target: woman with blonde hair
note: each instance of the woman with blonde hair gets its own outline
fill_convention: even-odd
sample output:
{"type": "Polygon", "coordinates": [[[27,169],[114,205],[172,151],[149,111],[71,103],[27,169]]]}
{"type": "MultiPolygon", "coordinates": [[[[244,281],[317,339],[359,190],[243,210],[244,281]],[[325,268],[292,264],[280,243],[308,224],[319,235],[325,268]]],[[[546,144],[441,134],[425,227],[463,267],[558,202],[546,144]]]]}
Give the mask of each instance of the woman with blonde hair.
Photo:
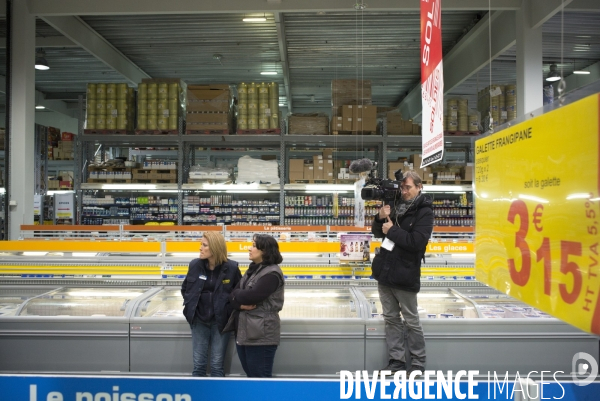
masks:
{"type": "Polygon", "coordinates": [[[208,351],[210,346],[210,374],[214,377],[224,376],[224,357],[229,339],[230,333],[221,334],[231,314],[232,309],[229,304],[229,295],[241,279],[241,274],[237,262],[228,259],[225,240],[219,232],[204,232],[200,245],[200,256],[190,262],[187,275],[182,284],[181,291],[184,301],[184,308],[183,313],[191,327],[193,350],[193,376],[206,376],[208,361],[208,351]]]}

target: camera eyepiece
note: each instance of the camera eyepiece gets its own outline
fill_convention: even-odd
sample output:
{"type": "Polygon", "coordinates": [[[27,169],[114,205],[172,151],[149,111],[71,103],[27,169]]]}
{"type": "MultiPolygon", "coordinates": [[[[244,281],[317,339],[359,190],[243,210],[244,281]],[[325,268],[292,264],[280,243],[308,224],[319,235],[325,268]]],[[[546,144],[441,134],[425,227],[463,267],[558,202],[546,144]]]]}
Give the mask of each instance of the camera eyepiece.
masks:
{"type": "Polygon", "coordinates": [[[404,177],[403,178],[403,173],[401,169],[398,169],[394,174],[396,181],[401,182],[403,181],[404,177]]]}

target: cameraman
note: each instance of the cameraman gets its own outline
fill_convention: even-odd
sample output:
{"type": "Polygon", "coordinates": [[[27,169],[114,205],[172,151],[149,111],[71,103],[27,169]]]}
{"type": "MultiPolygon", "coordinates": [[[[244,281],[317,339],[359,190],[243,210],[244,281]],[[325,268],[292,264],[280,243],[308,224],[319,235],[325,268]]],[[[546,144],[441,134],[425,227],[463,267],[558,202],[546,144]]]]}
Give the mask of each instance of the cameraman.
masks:
{"type": "Polygon", "coordinates": [[[389,357],[389,364],[381,370],[391,370],[392,373],[406,369],[405,348],[411,353],[411,368],[408,373],[417,370],[424,372],[426,361],[425,342],[417,308],[417,294],[420,289],[420,278],[421,264],[428,241],[433,231],[434,219],[432,200],[430,196],[422,194],[422,178],[415,172],[411,170],[402,175],[400,171],[396,173],[401,184],[401,191],[394,202],[393,208],[388,205],[382,206],[372,225],[372,232],[376,238],[384,238],[380,251],[375,257],[372,264],[372,275],[378,282],[378,289],[385,322],[385,334],[389,357]],[[405,331],[407,340],[405,345],[405,331]]]}

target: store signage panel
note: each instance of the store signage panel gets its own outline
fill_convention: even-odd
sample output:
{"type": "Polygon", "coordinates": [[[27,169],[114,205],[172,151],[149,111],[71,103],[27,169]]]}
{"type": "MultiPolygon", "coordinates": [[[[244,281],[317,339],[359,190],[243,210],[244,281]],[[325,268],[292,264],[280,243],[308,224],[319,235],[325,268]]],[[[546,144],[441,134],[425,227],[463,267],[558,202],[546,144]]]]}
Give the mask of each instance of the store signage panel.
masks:
{"type": "Polygon", "coordinates": [[[461,400],[482,399],[509,400],[528,397],[535,391],[542,395],[542,399],[569,400],[597,399],[600,383],[583,384],[577,381],[556,381],[548,371],[549,378],[524,387],[516,380],[499,381],[488,375],[488,380],[473,380],[475,372],[484,375],[497,372],[459,371],[453,376],[451,371],[426,371],[425,380],[419,377],[411,379],[404,374],[398,374],[397,379],[389,375],[382,378],[379,371],[369,372],[367,378],[357,378],[362,372],[351,372],[342,370],[339,377],[334,379],[287,379],[271,378],[267,380],[239,378],[147,377],[47,375],[43,376],[25,375],[0,375],[0,401],[196,401],[206,400],[237,401],[242,393],[246,401],[280,401],[283,397],[287,401],[322,401],[366,399],[373,400],[406,399],[416,400],[427,399],[461,400]],[[440,375],[453,378],[440,380],[440,375]]]}
{"type": "Polygon", "coordinates": [[[476,276],[478,280],[563,320],[588,332],[600,334],[600,237],[599,110],[600,98],[597,94],[475,141],[476,248],[476,276]]]}
{"type": "Polygon", "coordinates": [[[420,168],[439,161],[443,158],[444,146],[443,121],[443,71],[441,29],[441,0],[421,0],[420,12],[421,34],[421,73],[422,95],[422,162],[420,168]]]}

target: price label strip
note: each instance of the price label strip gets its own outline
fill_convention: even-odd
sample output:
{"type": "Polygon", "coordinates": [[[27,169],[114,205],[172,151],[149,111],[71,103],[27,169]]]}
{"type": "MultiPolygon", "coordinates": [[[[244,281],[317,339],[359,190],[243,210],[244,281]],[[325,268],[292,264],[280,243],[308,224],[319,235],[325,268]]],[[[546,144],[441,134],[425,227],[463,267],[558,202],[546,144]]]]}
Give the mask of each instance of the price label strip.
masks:
{"type": "Polygon", "coordinates": [[[481,139],[475,142],[476,250],[476,276],[478,280],[529,304],[585,331],[600,335],[600,177],[599,166],[600,96],[596,94],[481,139]]]}

